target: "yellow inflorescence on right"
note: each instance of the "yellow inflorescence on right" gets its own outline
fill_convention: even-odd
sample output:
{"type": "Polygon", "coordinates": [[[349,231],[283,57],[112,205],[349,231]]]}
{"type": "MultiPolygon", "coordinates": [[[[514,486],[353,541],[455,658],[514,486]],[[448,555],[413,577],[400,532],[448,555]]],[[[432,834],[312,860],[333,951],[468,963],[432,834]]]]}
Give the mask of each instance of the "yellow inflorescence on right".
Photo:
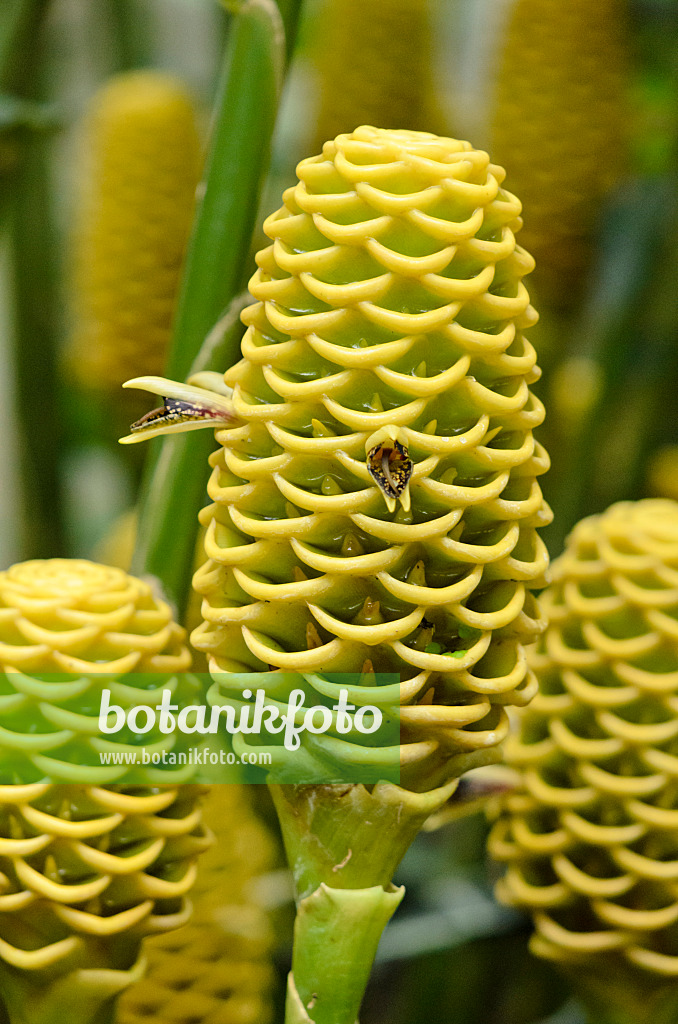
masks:
{"type": "MultiPolygon", "coordinates": [[[[549,462],[532,434],[544,411],[527,386],[539,376],[534,350],[522,332],[537,319],[522,281],[534,262],[515,242],[521,203],[501,186],[505,172],[468,143],[423,133],[363,127],[324,145],[323,153],[298,164],[299,181],[264,226],[273,243],[257,255],[259,270],[250,283],[256,302],[242,314],[249,327],[242,344],[243,359],[224,376],[233,391],[233,408],[242,425],[221,430],[209,491],[214,503],[203,512],[208,560],[195,576],[205,622],[192,636],[193,645],[207,654],[222,698],[242,699],[237,673],[277,670],[302,673],[319,694],[333,696],[335,683],[319,678],[318,672],[362,673],[365,694],[354,698],[399,709],[403,778],[412,788],[429,787],[454,774],[454,755],[493,749],[507,731],[506,705],[527,703],[536,688],[522,649],[543,628],[531,589],[540,586],[549,558],[536,530],[550,519],[536,479],[549,462]],[[396,673],[395,685],[375,687],[373,673],[396,673]]],[[[333,737],[318,737],[318,756],[343,759],[379,755],[333,737]]]]}
{"type": "Polygon", "coordinates": [[[182,83],[170,76],[152,71],[138,71],[114,77],[94,96],[88,121],[86,174],[80,199],[74,243],[73,302],[75,323],[70,358],[75,373],[86,388],[116,390],[127,378],[142,373],[161,373],[164,366],[183,259],[191,223],[200,164],[200,145],[192,102],[182,83]]]}
{"type": "Polygon", "coordinates": [[[490,853],[509,867],[497,890],[501,900],[528,909],[535,921],[534,952],[551,959],[575,964],[597,954],[614,954],[655,975],[678,976],[678,504],[666,499],[614,504],[605,514],[581,521],[571,535],[565,553],[553,566],[554,583],[544,598],[550,624],[532,661],[542,690],[521,716],[520,734],[506,742],[505,759],[522,774],[523,790],[507,798],[490,838],[490,853]]]}
{"type": "Polygon", "coordinates": [[[509,186],[520,196],[524,206],[525,224],[522,240],[537,262],[537,277],[551,295],[565,301],[588,263],[592,230],[601,197],[617,179],[624,166],[625,128],[628,118],[624,86],[626,51],[622,0],[568,0],[567,4],[546,0],[515,0],[510,12],[498,64],[492,120],[492,152],[509,170],[509,186]]]}

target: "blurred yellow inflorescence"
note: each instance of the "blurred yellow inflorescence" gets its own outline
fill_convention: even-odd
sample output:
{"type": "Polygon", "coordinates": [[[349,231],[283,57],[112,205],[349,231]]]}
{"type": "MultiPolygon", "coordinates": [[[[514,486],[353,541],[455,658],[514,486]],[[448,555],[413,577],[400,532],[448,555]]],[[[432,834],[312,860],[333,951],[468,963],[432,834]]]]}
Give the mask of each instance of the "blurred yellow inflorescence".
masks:
{"type": "Polygon", "coordinates": [[[430,0],[374,0],[369,5],[357,0],[328,0],[316,26],[318,42],[313,53],[318,74],[319,100],[314,146],[320,148],[324,141],[363,124],[433,131],[440,130],[440,112],[436,100],[433,6],[430,0]]]}
{"type": "Polygon", "coordinates": [[[506,742],[505,759],[520,772],[524,788],[507,799],[490,838],[490,853],[509,867],[497,890],[501,900],[529,910],[535,922],[534,953],[568,964],[583,964],[593,957],[610,953],[656,975],[678,976],[678,558],[678,503],[658,499],[613,505],[605,514],[583,520],[573,531],[564,554],[553,564],[553,584],[543,599],[550,624],[532,661],[540,681],[540,693],[520,717],[520,733],[506,742]]]}
{"type": "Polygon", "coordinates": [[[561,360],[550,375],[549,406],[558,429],[565,436],[576,431],[594,407],[602,390],[604,382],[604,375],[599,363],[588,357],[575,357],[561,360]]]}
{"type": "Polygon", "coordinates": [[[193,922],[173,933],[149,939],[144,947],[149,961],[147,977],[123,996],[118,1011],[117,1024],[140,1024],[152,1020],[154,1024],[265,1024],[272,1018],[271,996],[274,974],[270,958],[272,942],[271,925],[253,890],[258,875],[274,866],[274,850],[266,828],[252,808],[247,788],[235,785],[214,786],[204,808],[204,819],[215,835],[216,842],[202,858],[194,893],[193,922]]]}
{"type": "Polygon", "coordinates": [[[124,380],[141,372],[161,372],[165,362],[182,263],[193,212],[200,161],[200,147],[192,102],[180,81],[155,71],[137,71],[113,78],[94,96],[88,122],[87,151],[74,246],[73,301],[75,323],[70,358],[75,373],[87,388],[115,391],[124,380]]]}
{"type": "MultiPolygon", "coordinates": [[[[298,164],[299,183],[284,194],[285,205],[265,222],[272,244],[258,255],[259,270],[249,286],[257,302],[246,310],[242,360],[225,375],[241,425],[221,431],[209,491],[213,504],[203,512],[208,560],[195,576],[205,622],[192,636],[193,645],[208,654],[221,697],[240,700],[245,686],[233,673],[283,669],[306,674],[306,682],[324,696],[335,696],[337,685],[317,675],[326,671],[363,673],[352,700],[400,709],[403,781],[414,789],[442,784],[454,771],[453,755],[486,752],[507,732],[506,704],[525,704],[537,688],[522,649],[543,627],[530,590],[542,582],[548,555],[535,530],[550,519],[535,477],[547,468],[547,457],[531,434],[544,412],[527,387],[538,376],[534,350],[521,332],[537,319],[522,281],[534,262],[515,242],[521,204],[501,186],[505,172],[469,144],[423,133],[363,127],[324,145],[323,154],[298,164]],[[373,672],[399,674],[402,683],[375,687],[373,672]]],[[[333,736],[311,737],[316,756],[352,763],[381,755],[333,736]]]]}
{"type": "Polygon", "coordinates": [[[106,743],[97,744],[99,693],[103,684],[126,700],[154,703],[157,692],[142,687],[151,672],[161,684],[191,664],[182,629],[173,622],[168,606],[154,597],[148,585],[120,571],[84,561],[56,559],[19,564],[0,574],[0,644],[2,749],[0,790],[0,962],[31,971],[55,966],[131,968],[141,934],[173,928],[185,921],[190,909],[185,897],[195,878],[197,856],[209,843],[200,821],[200,786],[119,786],[106,784],[123,776],[126,769],[100,767],[98,752],[106,743]],[[22,729],[20,715],[32,710],[40,715],[39,729],[22,729]],[[40,781],[48,774],[64,780],[56,785],[40,781]]]}
{"type": "Polygon", "coordinates": [[[510,9],[498,59],[491,119],[491,146],[494,157],[509,169],[508,186],[522,198],[525,223],[522,241],[536,259],[538,283],[551,298],[567,303],[577,288],[588,261],[593,228],[601,197],[616,180],[625,164],[625,134],[628,116],[625,88],[626,52],[623,0],[570,0],[566,4],[547,0],[515,0],[510,9]]]}
{"type": "Polygon", "coordinates": [[[652,496],[656,496],[678,500],[678,445],[667,445],[652,453],[648,460],[645,484],[647,492],[652,496]]]}

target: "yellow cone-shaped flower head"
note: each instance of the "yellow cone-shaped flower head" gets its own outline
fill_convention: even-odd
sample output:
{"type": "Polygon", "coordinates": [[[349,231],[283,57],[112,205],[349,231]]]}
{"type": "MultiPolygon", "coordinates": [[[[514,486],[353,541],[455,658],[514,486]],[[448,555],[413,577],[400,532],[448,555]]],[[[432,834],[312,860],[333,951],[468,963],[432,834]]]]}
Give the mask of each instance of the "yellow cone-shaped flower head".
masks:
{"type": "Polygon", "coordinates": [[[200,822],[199,787],[150,784],[143,786],[110,785],[128,770],[101,766],[98,752],[109,748],[98,736],[98,717],[102,685],[132,703],[156,703],[162,684],[182,693],[173,676],[191,664],[182,629],[173,621],[167,604],[155,598],[149,586],[123,572],[86,561],[57,559],[19,564],[0,574],[0,717],[2,754],[0,776],[0,963],[26,969],[111,967],[126,970],[133,964],[142,934],[178,926],[190,911],[185,897],[194,880],[196,856],[208,843],[200,822]],[[159,689],[143,689],[143,682],[155,679],[159,689]],[[27,716],[34,724],[29,730],[22,728],[27,716]],[[46,776],[63,780],[53,784],[43,781],[46,776]]]}
{"type": "Polygon", "coordinates": [[[595,966],[595,960],[611,956],[657,976],[678,976],[678,789],[678,504],[665,499],[615,504],[603,515],[585,519],[573,531],[564,554],[553,566],[554,583],[545,596],[544,608],[551,622],[532,661],[540,679],[540,693],[521,715],[521,729],[505,746],[506,759],[521,773],[524,789],[508,798],[490,839],[490,852],[509,867],[497,890],[501,899],[531,912],[536,929],[532,945],[536,953],[567,964],[595,966]]]}
{"type": "Polygon", "coordinates": [[[198,1024],[267,1024],[272,1014],[271,998],[274,974],[271,962],[272,934],[270,921],[252,889],[259,875],[273,866],[273,846],[265,825],[253,811],[247,788],[236,785],[214,786],[204,808],[204,818],[217,840],[201,859],[199,875],[193,893],[194,910],[192,923],[170,934],[153,937],[144,944],[149,963],[146,977],[124,995],[118,1009],[118,1024],[173,1024],[188,1017],[198,1024]]]}
{"type": "Polygon", "coordinates": [[[82,185],[75,236],[73,295],[75,324],[70,356],[72,366],[82,383],[89,388],[114,390],[137,372],[161,372],[165,361],[182,262],[192,217],[199,170],[200,148],[192,102],[181,82],[170,76],[152,71],[137,71],[113,78],[94,96],[88,122],[86,173],[82,185]]]}
{"type": "MultiPolygon", "coordinates": [[[[209,489],[213,503],[204,513],[208,561],[195,576],[205,622],[191,637],[196,647],[208,653],[222,693],[229,696],[229,673],[274,669],[305,673],[319,700],[336,692],[317,672],[363,672],[363,701],[401,708],[403,775],[415,787],[445,776],[450,757],[495,746],[506,730],[505,705],[527,702],[536,685],[527,669],[523,647],[541,628],[530,588],[541,583],[548,557],[535,529],[549,519],[535,476],[546,469],[548,459],[531,434],[544,412],[527,387],[537,376],[534,350],[522,333],[536,318],[522,280],[534,262],[515,242],[521,204],[502,187],[504,171],[467,143],[423,133],[363,127],[324,146],[323,153],[298,164],[299,183],[285,193],[284,204],[264,225],[272,244],[258,255],[259,270],[250,285],[257,302],[242,314],[249,327],[242,344],[243,359],[225,375],[240,425],[221,431],[209,489]],[[375,687],[373,673],[395,673],[395,686],[375,687]]],[[[333,737],[331,758],[360,758],[360,750],[333,737]]],[[[329,748],[317,736],[318,758],[329,748]]]]}
{"type": "MultiPolygon", "coordinates": [[[[97,725],[103,687],[111,689],[110,702],[126,708],[141,704],[155,705],[160,699],[162,689],[169,686],[177,700],[187,698],[193,684],[184,674],[191,661],[183,629],[173,621],[169,605],[153,595],[150,585],[117,569],[82,560],[55,559],[24,562],[0,574],[0,666],[6,698],[1,710],[3,731],[0,747],[0,781],[29,782],[47,777],[75,781],[113,782],[124,777],[125,767],[102,766],[99,754],[103,741],[97,725]]],[[[111,734],[112,745],[133,742],[127,732],[111,734]]],[[[147,742],[162,740],[161,733],[146,733],[147,742]]],[[[169,750],[175,738],[170,734],[164,738],[169,750]]]]}
{"type": "Polygon", "coordinates": [[[586,0],[571,0],[566,4],[545,0],[515,0],[506,16],[506,30],[500,43],[491,120],[492,153],[509,169],[509,186],[517,192],[524,204],[525,226],[522,242],[536,258],[538,280],[552,299],[568,303],[581,280],[589,258],[591,237],[601,198],[623,171],[625,132],[628,117],[624,78],[627,63],[622,0],[604,0],[593,4],[586,0]]]}

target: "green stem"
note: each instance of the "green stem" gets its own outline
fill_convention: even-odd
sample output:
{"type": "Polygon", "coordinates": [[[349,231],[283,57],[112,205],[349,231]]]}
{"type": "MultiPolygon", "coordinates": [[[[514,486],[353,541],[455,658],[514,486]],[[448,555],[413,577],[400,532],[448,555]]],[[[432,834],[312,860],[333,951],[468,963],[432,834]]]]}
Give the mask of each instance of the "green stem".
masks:
{"type": "Polygon", "coordinates": [[[133,70],[151,65],[153,61],[153,48],[149,20],[149,10],[138,0],[107,0],[108,13],[113,29],[112,34],[116,51],[116,70],[121,71],[133,70]]]}
{"type": "Polygon", "coordinates": [[[129,969],[114,969],[107,967],[78,968],[55,974],[48,970],[20,970],[1,963],[0,968],[0,985],[11,1024],[104,1024],[114,1024],[116,998],[129,986],[142,978],[145,970],[145,961],[141,958],[129,969]]]}
{"type": "Polygon", "coordinates": [[[301,5],[299,0],[277,0],[278,5],[284,25],[285,32],[287,61],[291,61],[296,40],[301,12],[301,5]]]}
{"type": "Polygon", "coordinates": [[[401,899],[404,891],[392,888],[391,880],[398,864],[427,817],[442,806],[456,786],[456,780],[428,793],[413,793],[391,784],[380,783],[370,791],[362,785],[274,785],[270,787],[282,830],[288,861],[292,868],[297,896],[297,913],[292,970],[288,983],[286,1024],[354,1024],[375,956],[380,935],[401,899]]]}
{"type": "Polygon", "coordinates": [[[255,221],[281,90],[284,65],[284,31],[278,10],[273,0],[246,0],[239,7],[231,28],[204,181],[201,189],[203,195],[197,214],[189,247],[179,300],[172,345],[166,370],[173,379],[185,379],[207,335],[220,315],[243,287],[244,263],[255,221]]]}
{"type": "MultiPolygon", "coordinates": [[[[219,318],[239,294],[248,275],[247,255],[256,217],[280,95],[284,62],[284,33],[278,8],[272,0],[249,0],[239,5],[231,29],[217,101],[209,155],[192,237],[190,241],[166,375],[183,381],[194,368],[224,371],[239,358],[239,329],[228,330],[215,352],[208,337],[209,358],[200,354],[205,340],[219,318]]],[[[190,584],[197,529],[197,513],[204,500],[208,450],[214,443],[198,433],[169,439],[153,445],[143,489],[137,544],[133,560],[133,571],[152,575],[159,580],[167,596],[180,610],[184,607],[190,584]]]]}
{"type": "MultiPolygon", "coordinates": [[[[40,132],[27,132],[23,140],[21,159],[14,178],[10,202],[11,252],[13,263],[14,290],[16,394],[15,399],[21,439],[20,455],[23,493],[24,519],[23,552],[25,557],[45,557],[63,553],[64,543],[62,524],[58,465],[61,435],[58,401],[58,346],[57,251],[51,214],[48,178],[49,142],[40,132]]],[[[39,99],[41,54],[39,30],[48,5],[47,0],[11,1],[3,8],[0,20],[0,86],[27,100],[39,99]]]]}
{"type": "Polygon", "coordinates": [[[358,889],[334,889],[322,884],[314,893],[299,902],[294,930],[294,950],[292,970],[289,974],[285,1024],[354,1024],[357,1016],[383,929],[397,908],[404,894],[404,889],[375,887],[358,889]],[[320,961],[323,970],[317,970],[320,961]]]}
{"type": "MultiPolygon", "coordinates": [[[[204,502],[205,489],[210,472],[209,457],[214,448],[214,439],[211,430],[183,434],[163,440],[151,474],[146,478],[142,495],[142,511],[131,572],[149,573],[162,581],[164,592],[175,602],[180,618],[184,613],[193,566],[198,526],[197,512],[204,502]]],[[[244,329],[239,320],[239,314],[247,301],[247,296],[239,296],[232,304],[225,319],[230,321],[230,329],[225,332],[221,344],[211,342],[212,334],[206,340],[204,352],[199,355],[191,372],[227,367],[244,329]]]]}
{"type": "Polygon", "coordinates": [[[44,141],[36,138],[28,144],[22,171],[15,185],[12,221],[12,255],[14,264],[15,336],[16,408],[20,427],[23,500],[26,512],[22,542],[24,558],[49,557],[64,553],[64,534],[62,521],[59,466],[62,434],[58,401],[58,347],[56,277],[56,247],[50,209],[47,178],[47,158],[44,141]]]}
{"type": "Polygon", "coordinates": [[[29,53],[34,34],[48,5],[49,0],[2,0],[0,7],[0,91],[13,91],[19,83],[26,81],[25,59],[29,53]]]}

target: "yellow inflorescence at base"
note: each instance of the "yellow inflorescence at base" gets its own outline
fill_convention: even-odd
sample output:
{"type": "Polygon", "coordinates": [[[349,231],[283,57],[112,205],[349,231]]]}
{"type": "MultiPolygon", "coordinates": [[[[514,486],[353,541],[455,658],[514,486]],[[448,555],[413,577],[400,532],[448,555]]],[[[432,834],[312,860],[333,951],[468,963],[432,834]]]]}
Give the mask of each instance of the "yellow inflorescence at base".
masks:
{"type": "Polygon", "coordinates": [[[182,1024],[189,1020],[197,1024],[267,1024],[272,1015],[271,996],[275,976],[270,959],[272,944],[271,924],[251,889],[258,875],[274,866],[273,847],[265,826],[253,811],[246,788],[236,785],[215,785],[204,807],[204,818],[217,840],[202,858],[194,892],[192,922],[175,932],[150,939],[144,944],[149,966],[146,977],[124,995],[118,1009],[117,1024],[142,1024],[152,1019],[153,1024],[182,1024]]]}
{"type": "Polygon", "coordinates": [[[520,734],[506,742],[505,759],[521,773],[524,789],[506,799],[490,840],[490,853],[509,867],[497,890],[502,900],[530,911],[535,922],[534,952],[559,962],[595,964],[595,956],[611,953],[653,974],[678,977],[678,567],[678,503],[658,499],[613,505],[604,515],[583,520],[572,533],[566,551],[553,567],[554,583],[545,596],[544,608],[551,622],[532,660],[542,690],[522,716],[520,734]]]}
{"type": "Polygon", "coordinates": [[[181,268],[192,219],[200,164],[200,146],[192,103],[183,85],[174,77],[152,71],[137,71],[118,76],[106,84],[93,99],[88,125],[86,175],[82,185],[74,244],[73,290],[74,332],[69,359],[80,381],[88,388],[116,392],[125,379],[140,372],[159,373],[164,368],[181,268]]]}
{"type": "Polygon", "coordinates": [[[600,200],[623,171],[625,162],[625,132],[629,117],[624,78],[627,62],[622,0],[569,0],[568,4],[545,0],[513,0],[497,64],[491,134],[493,155],[509,169],[509,185],[522,198],[525,214],[525,229],[521,240],[536,259],[539,282],[552,298],[567,303],[579,283],[590,257],[591,237],[600,200]]]}
{"type": "Polygon", "coordinates": [[[190,654],[183,643],[184,631],[172,621],[168,606],[154,598],[149,586],[120,571],[84,561],[55,559],[22,563],[0,574],[0,637],[2,774],[0,788],[0,960],[14,968],[38,970],[55,966],[131,968],[141,934],[171,929],[186,920],[190,907],[185,897],[195,878],[197,855],[210,843],[201,824],[198,786],[114,786],[91,783],[103,769],[87,763],[98,728],[98,691],[104,683],[122,694],[133,673],[161,673],[163,679],[190,666],[190,654]],[[21,732],[13,716],[37,702],[42,716],[39,732],[21,732]],[[52,772],[65,780],[56,785],[34,780],[52,772]],[[115,943],[123,932],[129,941],[115,943]]]}
{"type": "MultiPolygon", "coordinates": [[[[521,278],[533,268],[532,258],[515,243],[521,204],[501,187],[505,172],[469,144],[422,133],[362,127],[325,145],[323,153],[298,165],[299,183],[284,194],[285,206],[265,222],[272,245],[258,255],[259,270],[249,286],[257,302],[246,310],[242,360],[225,375],[241,425],[221,431],[209,491],[213,504],[203,512],[208,560],[195,576],[205,622],[191,635],[194,646],[208,654],[222,697],[240,698],[236,673],[277,669],[303,673],[319,694],[332,694],[317,672],[362,672],[366,688],[351,694],[355,700],[401,709],[403,781],[415,788],[437,785],[453,755],[495,747],[507,730],[505,705],[526,703],[537,688],[522,648],[543,628],[531,590],[542,583],[548,555],[535,530],[550,518],[535,477],[547,468],[547,456],[531,435],[544,413],[527,386],[538,377],[534,350],[522,333],[536,318],[521,278]],[[401,684],[375,687],[372,672],[399,674],[401,684]]],[[[361,750],[334,737],[316,737],[319,756],[332,745],[331,759],[359,758],[361,750]]]]}

